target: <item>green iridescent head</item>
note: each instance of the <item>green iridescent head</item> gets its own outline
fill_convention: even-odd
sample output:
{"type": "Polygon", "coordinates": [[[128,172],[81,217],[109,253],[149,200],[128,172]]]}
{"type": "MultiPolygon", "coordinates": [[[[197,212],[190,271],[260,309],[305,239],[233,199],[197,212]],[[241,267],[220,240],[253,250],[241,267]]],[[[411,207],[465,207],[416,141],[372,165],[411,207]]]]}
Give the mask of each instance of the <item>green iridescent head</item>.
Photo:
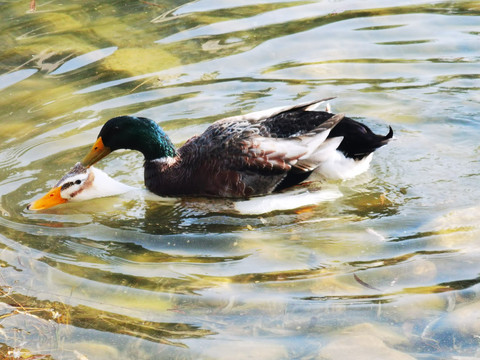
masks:
{"type": "Polygon", "coordinates": [[[175,149],[171,141],[162,129],[153,121],[147,118],[130,116],[120,116],[108,120],[101,129],[96,142],[87,156],[83,159],[82,163],[85,167],[92,165],[107,155],[112,151],[119,149],[130,149],[140,151],[144,156],[146,161],[164,157],[171,157],[176,155],[175,149]]]}

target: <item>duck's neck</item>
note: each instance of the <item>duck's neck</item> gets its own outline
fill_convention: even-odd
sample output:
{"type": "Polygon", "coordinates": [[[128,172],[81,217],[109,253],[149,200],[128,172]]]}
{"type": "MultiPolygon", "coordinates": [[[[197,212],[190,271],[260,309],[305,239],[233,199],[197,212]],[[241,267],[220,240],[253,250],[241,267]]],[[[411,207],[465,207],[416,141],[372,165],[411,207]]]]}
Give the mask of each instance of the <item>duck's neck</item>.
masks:
{"type": "Polygon", "coordinates": [[[80,191],[69,201],[82,201],[97,198],[110,196],[122,194],[136,189],[136,188],[126,185],[115,180],[109,176],[103,171],[93,167],[90,167],[89,182],[88,186],[82,191],[80,191]]]}
{"type": "Polygon", "coordinates": [[[141,139],[136,150],[140,151],[144,156],[146,161],[151,161],[151,160],[167,158],[172,158],[176,156],[176,150],[173,144],[167,135],[162,131],[156,136],[152,136],[144,137],[142,141],[141,139]]]}

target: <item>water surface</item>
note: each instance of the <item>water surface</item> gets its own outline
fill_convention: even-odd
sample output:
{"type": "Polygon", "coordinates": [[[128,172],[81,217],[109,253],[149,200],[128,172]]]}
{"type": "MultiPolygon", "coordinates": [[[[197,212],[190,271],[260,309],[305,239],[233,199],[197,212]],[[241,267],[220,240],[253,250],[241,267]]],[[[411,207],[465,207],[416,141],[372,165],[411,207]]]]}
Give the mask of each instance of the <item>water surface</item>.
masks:
{"type": "MultiPolygon", "coordinates": [[[[0,125],[0,301],[0,351],[4,357],[58,359],[246,359],[343,359],[347,358],[432,359],[477,357],[479,353],[480,273],[479,177],[480,99],[480,3],[471,1],[268,1],[130,1],[37,1],[36,12],[29,11],[29,1],[0,1],[0,125]],[[178,146],[214,121],[227,116],[331,96],[332,111],[346,113],[384,135],[392,125],[397,139],[376,153],[370,171],[346,182],[314,183],[288,194],[287,200],[267,196],[254,205],[222,200],[191,199],[149,199],[143,192],[73,204],[34,213],[24,207],[45,192],[87,152],[105,120],[123,113],[150,117],[160,124],[178,146]],[[315,203],[281,210],[262,208],[268,204],[284,204],[307,197],[315,203]]],[[[115,179],[137,187],[143,187],[142,156],[130,151],[115,152],[97,165],[115,179]]]]}

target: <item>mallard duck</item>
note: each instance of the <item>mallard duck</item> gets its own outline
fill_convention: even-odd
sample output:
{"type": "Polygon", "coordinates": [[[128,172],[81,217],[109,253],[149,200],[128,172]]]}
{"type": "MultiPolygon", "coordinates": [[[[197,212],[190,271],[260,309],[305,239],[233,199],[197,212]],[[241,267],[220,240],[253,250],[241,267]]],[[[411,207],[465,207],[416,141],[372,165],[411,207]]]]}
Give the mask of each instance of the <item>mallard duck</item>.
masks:
{"type": "Polygon", "coordinates": [[[160,196],[197,196],[243,198],[277,192],[306,180],[314,171],[326,178],[346,178],[354,176],[366,170],[371,160],[373,151],[387,143],[394,136],[391,126],[387,135],[383,136],[374,134],[367,126],[341,114],[333,114],[327,111],[316,111],[319,105],[329,98],[297,105],[272,109],[223,119],[213,123],[200,135],[193,137],[177,150],[164,131],[153,121],[144,117],[122,116],[110,119],[103,126],[94,145],[82,161],[82,166],[89,167],[117,149],[130,149],[140,151],[144,156],[144,178],[147,189],[160,196]]]}
{"type": "Polygon", "coordinates": [[[33,210],[40,210],[49,208],[63,203],[83,201],[101,197],[111,196],[121,194],[132,190],[136,188],[121,183],[113,179],[102,171],[92,166],[88,168],[78,163],[47,193],[41,198],[29,204],[26,209],[33,210]]]}

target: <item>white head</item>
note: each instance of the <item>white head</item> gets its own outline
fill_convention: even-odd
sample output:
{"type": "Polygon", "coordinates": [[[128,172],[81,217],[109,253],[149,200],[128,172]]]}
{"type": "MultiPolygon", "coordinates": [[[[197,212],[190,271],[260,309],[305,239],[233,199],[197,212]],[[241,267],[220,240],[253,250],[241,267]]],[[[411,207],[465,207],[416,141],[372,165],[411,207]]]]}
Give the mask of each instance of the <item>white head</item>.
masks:
{"type": "Polygon", "coordinates": [[[45,209],[67,202],[83,201],[96,198],[121,194],[129,191],[135,188],[123,184],[111,178],[104,172],[93,167],[85,167],[78,162],[48,193],[41,198],[33,202],[26,207],[30,210],[38,210],[45,209]]]}

